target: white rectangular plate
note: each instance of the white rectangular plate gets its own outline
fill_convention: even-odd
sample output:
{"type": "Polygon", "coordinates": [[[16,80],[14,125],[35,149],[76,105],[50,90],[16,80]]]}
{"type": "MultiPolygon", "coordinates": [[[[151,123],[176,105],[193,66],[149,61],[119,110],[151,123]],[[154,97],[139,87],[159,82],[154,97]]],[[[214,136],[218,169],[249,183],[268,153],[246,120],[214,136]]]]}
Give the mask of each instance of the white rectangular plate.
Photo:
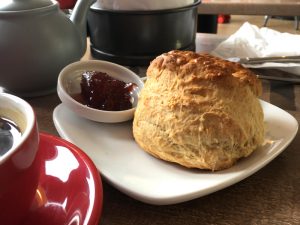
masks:
{"type": "Polygon", "coordinates": [[[173,204],[190,200],[209,194],[229,186],[240,181],[253,174],[267,164],[277,156],[286,148],[296,135],[298,128],[298,124],[294,117],[283,110],[267,102],[261,101],[264,112],[266,128],[265,144],[250,156],[241,160],[235,165],[229,169],[216,172],[212,172],[195,169],[188,169],[178,165],[160,160],[153,157],[142,150],[135,142],[132,135],[132,121],[114,124],[97,123],[80,117],[61,104],[54,109],[53,116],[54,123],[60,136],[76,145],[84,151],[93,161],[103,177],[119,190],[132,197],[143,202],[159,205],[173,204]]]}

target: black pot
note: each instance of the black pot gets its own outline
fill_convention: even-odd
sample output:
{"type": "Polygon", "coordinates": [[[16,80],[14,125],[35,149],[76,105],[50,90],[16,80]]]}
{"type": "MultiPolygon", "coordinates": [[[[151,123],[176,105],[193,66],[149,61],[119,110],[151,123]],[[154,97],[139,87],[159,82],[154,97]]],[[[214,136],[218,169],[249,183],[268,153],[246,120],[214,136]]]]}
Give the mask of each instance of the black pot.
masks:
{"type": "Polygon", "coordinates": [[[109,61],[124,65],[137,66],[146,66],[157,56],[165,52],[176,49],[183,50],[195,50],[195,39],[197,28],[197,7],[202,0],[195,0],[193,4],[185,7],[171,9],[144,11],[124,11],[108,10],[97,8],[95,4],[91,6],[87,18],[90,37],[91,49],[92,56],[95,58],[109,61]]]}

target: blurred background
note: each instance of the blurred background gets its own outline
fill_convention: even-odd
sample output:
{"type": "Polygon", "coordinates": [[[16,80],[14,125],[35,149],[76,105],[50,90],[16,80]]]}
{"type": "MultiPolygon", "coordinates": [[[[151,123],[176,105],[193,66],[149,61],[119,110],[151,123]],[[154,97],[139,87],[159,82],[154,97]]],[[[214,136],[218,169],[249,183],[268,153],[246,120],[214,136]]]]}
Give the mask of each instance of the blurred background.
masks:
{"type": "MultiPolygon", "coordinates": [[[[249,16],[241,15],[243,16],[235,15],[231,15],[229,21],[225,23],[218,23],[217,33],[220,35],[229,36],[238,30],[243,23],[247,21],[250,23],[259,27],[263,27],[265,21],[265,17],[263,16],[252,16],[254,15],[249,16]]],[[[287,32],[293,34],[300,34],[300,30],[296,30],[295,27],[295,22],[292,18],[292,20],[277,18],[272,18],[268,20],[267,25],[268,28],[276,30],[280,32],[287,32]]]]}

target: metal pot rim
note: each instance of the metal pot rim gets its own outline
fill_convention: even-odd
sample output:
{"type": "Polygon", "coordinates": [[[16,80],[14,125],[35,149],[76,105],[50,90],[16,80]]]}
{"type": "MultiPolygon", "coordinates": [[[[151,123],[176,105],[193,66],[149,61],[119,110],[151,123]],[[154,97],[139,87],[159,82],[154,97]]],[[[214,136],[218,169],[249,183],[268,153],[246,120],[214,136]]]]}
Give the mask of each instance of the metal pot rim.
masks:
{"type": "Polygon", "coordinates": [[[92,10],[97,12],[115,14],[119,14],[138,15],[142,15],[157,14],[176,13],[182,11],[184,11],[189,10],[198,6],[202,1],[203,0],[195,0],[194,3],[193,3],[189,5],[177,8],[164,9],[156,10],[119,10],[105,9],[97,7],[96,4],[94,4],[89,8],[92,10]]]}

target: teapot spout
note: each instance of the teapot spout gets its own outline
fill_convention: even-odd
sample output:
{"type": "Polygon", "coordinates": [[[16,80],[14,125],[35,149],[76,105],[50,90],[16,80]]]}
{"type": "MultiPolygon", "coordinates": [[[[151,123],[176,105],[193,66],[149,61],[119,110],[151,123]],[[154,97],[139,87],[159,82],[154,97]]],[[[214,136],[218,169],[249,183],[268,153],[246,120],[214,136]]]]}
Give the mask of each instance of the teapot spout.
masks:
{"type": "Polygon", "coordinates": [[[84,54],[86,50],[87,26],[87,16],[88,10],[91,5],[91,4],[95,2],[95,0],[77,0],[77,1],[71,14],[70,19],[76,27],[81,38],[81,43],[82,55],[84,54]]]}

